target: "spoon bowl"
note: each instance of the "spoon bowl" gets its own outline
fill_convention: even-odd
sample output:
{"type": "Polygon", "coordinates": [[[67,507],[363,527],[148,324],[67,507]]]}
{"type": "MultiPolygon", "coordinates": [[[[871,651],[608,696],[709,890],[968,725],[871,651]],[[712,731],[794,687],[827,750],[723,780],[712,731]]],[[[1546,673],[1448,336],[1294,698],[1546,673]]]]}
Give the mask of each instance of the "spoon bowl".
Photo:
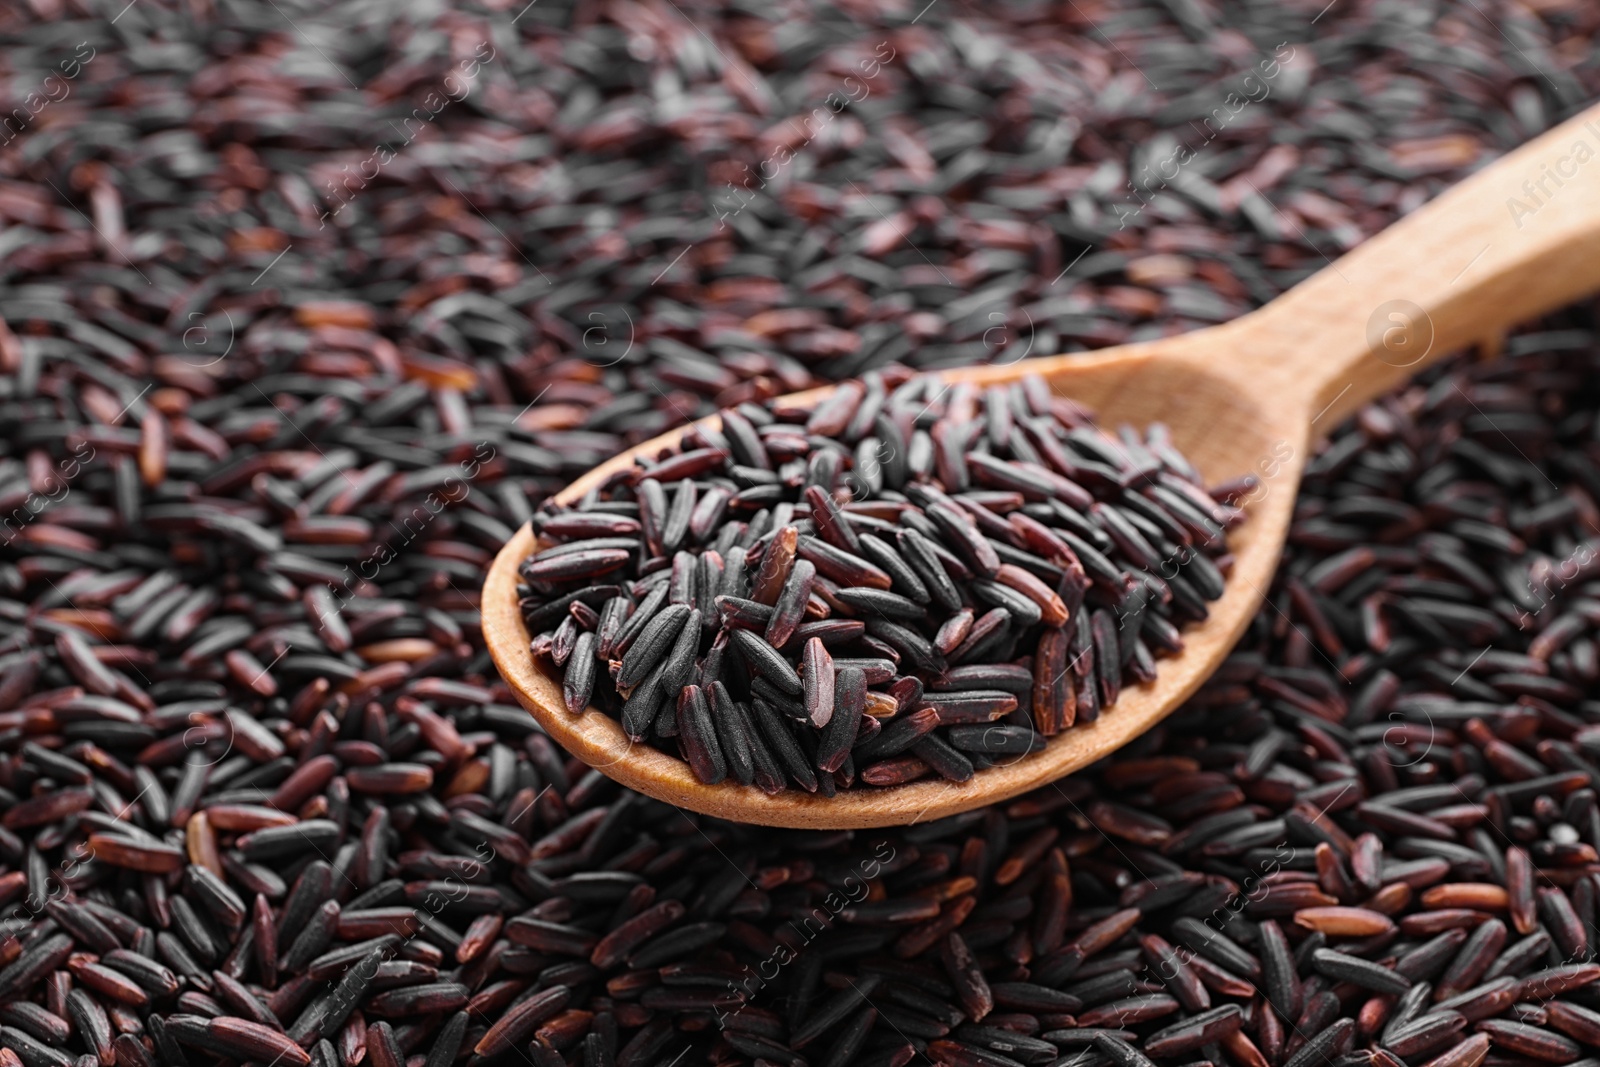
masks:
{"type": "MultiPolygon", "coordinates": [[[[1600,289],[1600,169],[1572,163],[1580,143],[1600,153],[1599,106],[1502,158],[1264,307],[1231,323],[1169,338],[1097,351],[942,372],[947,383],[1004,384],[1031,373],[1093,411],[1101,425],[1167,423],[1174,443],[1210,484],[1254,474],[1260,482],[1244,503],[1248,521],[1228,535],[1234,563],[1206,621],[1184,631],[1182,652],[1159,661],[1155,682],[1126,688],[1098,719],[1051,737],[1043,750],[979,772],[970,781],[920,780],[899,786],[842,790],[831,799],[793,789],[774,795],[735,782],[703,785],[683,761],[627,737],[616,720],[593,708],[573,717],[564,707],[561,683],[534,660],[517,600],[518,566],[536,547],[531,527],[524,527],[498,554],[483,588],[484,634],[492,656],[511,689],[550,736],[582,761],[641,793],[701,813],[749,823],[802,828],[854,828],[915,823],[994,803],[1045,785],[1112,753],[1174,711],[1222,662],[1263,602],[1287,534],[1299,481],[1314,441],[1346,416],[1440,357],[1473,344],[1492,354],[1510,326],[1600,289]],[[1527,182],[1552,169],[1572,176],[1531,214],[1507,206],[1527,182]]],[[[623,453],[578,479],[553,499],[569,505],[641,456],[676,448],[687,428],[679,428],[623,453]]],[[[784,398],[785,406],[810,407],[832,391],[829,386],[784,398]]]]}

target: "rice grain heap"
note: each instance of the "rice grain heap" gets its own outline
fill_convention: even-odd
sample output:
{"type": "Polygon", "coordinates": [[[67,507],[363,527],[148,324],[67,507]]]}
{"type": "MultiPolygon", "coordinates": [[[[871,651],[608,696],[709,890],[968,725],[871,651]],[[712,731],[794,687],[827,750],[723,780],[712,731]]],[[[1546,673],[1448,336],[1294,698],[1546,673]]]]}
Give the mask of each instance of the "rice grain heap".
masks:
{"type": "Polygon", "coordinates": [[[824,795],[858,784],[888,787],[933,773],[955,781],[1043,748],[1047,737],[1098,717],[1126,684],[1153,681],[1156,655],[1182,650],[1181,626],[1206,619],[1206,601],[1220,597],[1229,563],[1224,532],[1245,516],[1226,501],[1246,483],[1210,495],[1160,426],[1111,436],[1038,377],[983,389],[895,368],[844,383],[812,410],[777,401],[722,411],[719,429],[700,423],[673,449],[617,473],[570,509],[548,507],[533,519],[541,544],[519,570],[521,603],[536,659],[563,673],[566,710],[577,715],[592,701],[619,719],[628,736],[679,754],[707,785],[729,778],[773,794],[794,785],[824,795]]]}
{"type": "Polygon", "coordinates": [[[926,370],[1145,339],[1237,317],[1600,94],[1600,6],[1582,4],[1089,2],[1002,5],[336,3],[34,0],[0,6],[6,120],[0,157],[0,394],[5,500],[0,576],[0,1065],[449,1064],[494,1059],[543,1067],[1033,1065],[1217,1064],[1282,1067],[1305,1049],[1343,1063],[1521,1067],[1595,1055],[1595,723],[1589,551],[1595,397],[1594,315],[1570,312],[1496,368],[1435,378],[1370,408],[1322,453],[1287,564],[1234,663],[1163,729],[1069,783],[988,811],[892,833],[781,833],[688,816],[623,789],[556,750],[497,682],[478,634],[477,580],[502,540],[582,470],[690,418],[911,359],[926,370]],[[1371,975],[1318,949],[1390,966],[1416,984],[1399,997],[1330,974],[1371,975]],[[1529,600],[1525,629],[1460,557],[1529,600]],[[1185,973],[1199,974],[1213,1005],[1191,1012],[1185,973]],[[1484,604],[1511,629],[1478,642],[1484,604]]]}

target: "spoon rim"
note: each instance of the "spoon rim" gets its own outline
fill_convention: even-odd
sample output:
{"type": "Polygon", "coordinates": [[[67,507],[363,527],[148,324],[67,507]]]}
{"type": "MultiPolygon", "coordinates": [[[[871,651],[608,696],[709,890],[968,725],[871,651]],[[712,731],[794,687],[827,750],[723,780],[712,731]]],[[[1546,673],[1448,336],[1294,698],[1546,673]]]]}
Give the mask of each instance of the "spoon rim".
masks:
{"type": "MultiPolygon", "coordinates": [[[[1247,506],[1247,523],[1227,534],[1230,551],[1247,530],[1249,560],[1268,564],[1261,576],[1239,574],[1247,558],[1238,554],[1221,598],[1208,604],[1209,618],[1184,629],[1184,651],[1159,660],[1154,683],[1127,685],[1093,723],[1078,723],[1046,740],[1046,748],[976,772],[965,784],[934,777],[893,786],[840,788],[831,798],[792,787],[774,795],[729,779],[714,785],[701,783],[684,760],[627,737],[618,721],[591,705],[576,717],[565,709],[560,679],[535,662],[517,594],[518,568],[537,544],[530,523],[525,523],[497,554],[482,589],[483,633],[494,663],[519,702],[549,736],[582,762],[629,788],[675,806],[742,823],[804,829],[854,829],[913,824],[1004,801],[1056,781],[1119,750],[1175,711],[1213,674],[1255,614],[1289,525],[1281,500],[1295,496],[1302,467],[1297,461],[1280,473],[1264,507],[1247,506]]],[[[1089,354],[1043,357],[1000,367],[964,368],[939,374],[945,381],[1015,379],[1026,373],[1087,372],[1112,364],[1139,364],[1178,337],[1089,354]]],[[[596,466],[549,499],[556,504],[570,504],[642,456],[678,446],[690,428],[721,425],[716,414],[671,429],[596,466]]],[[[838,386],[828,385],[773,399],[787,408],[810,407],[838,386]]],[[[1293,454],[1304,456],[1303,440],[1293,454]]]]}

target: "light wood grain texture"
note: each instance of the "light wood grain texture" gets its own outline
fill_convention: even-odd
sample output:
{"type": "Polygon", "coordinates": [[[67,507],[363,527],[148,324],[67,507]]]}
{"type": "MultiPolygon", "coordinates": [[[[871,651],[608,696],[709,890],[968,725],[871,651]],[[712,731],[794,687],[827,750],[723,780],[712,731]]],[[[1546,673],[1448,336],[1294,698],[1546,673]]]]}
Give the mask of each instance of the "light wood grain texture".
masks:
{"type": "MultiPolygon", "coordinates": [[[[534,662],[517,604],[516,569],[535,544],[526,527],[499,553],[483,589],[484,632],[493,658],[511,688],[549,734],[577,757],[634,790],[694,811],[749,823],[808,828],[850,828],[915,823],[1003,800],[1051,782],[1115,751],[1169,714],[1214,671],[1260,606],[1278,561],[1304,463],[1315,440],[1344,417],[1442,355],[1479,343],[1493,347],[1509,327],[1600,289],[1600,113],[1598,106],[1489,166],[1268,305],[1227,325],[1146,344],[948,372],[945,379],[1001,384],[1033,372],[1096,411],[1102,424],[1166,422],[1177,445],[1212,483],[1255,472],[1263,481],[1247,508],[1250,520],[1229,538],[1237,562],[1208,622],[1185,631],[1182,655],[1160,661],[1155,683],[1127,688],[1099,720],[1053,737],[1043,751],[979,773],[965,785],[927,779],[888,789],[857,788],[828,799],[793,790],[773,797],[734,782],[705,787],[680,760],[627,739],[615,720],[592,708],[576,718],[564,710],[560,682],[534,662]]],[[[681,429],[626,452],[579,479],[555,499],[570,503],[637,455],[677,444],[681,429]]],[[[814,404],[826,389],[791,397],[795,404],[814,404]]]]}

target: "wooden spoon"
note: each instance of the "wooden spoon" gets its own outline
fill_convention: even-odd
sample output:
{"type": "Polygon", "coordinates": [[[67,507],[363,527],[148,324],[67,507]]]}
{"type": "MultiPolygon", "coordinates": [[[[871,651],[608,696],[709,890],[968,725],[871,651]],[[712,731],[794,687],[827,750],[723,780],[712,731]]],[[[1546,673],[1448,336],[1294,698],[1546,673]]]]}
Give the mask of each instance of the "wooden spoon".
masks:
{"type": "MultiPolygon", "coordinates": [[[[929,779],[889,788],[858,787],[827,798],[792,789],[774,796],[731,782],[706,787],[681,760],[627,739],[616,720],[592,708],[576,718],[564,709],[560,681],[533,660],[516,593],[518,565],[531,553],[536,539],[526,526],[499,552],[483,589],[483,625],[488,647],[504,678],[549,735],[581,760],[638,792],[702,813],[750,823],[807,828],[850,828],[914,823],[1001,801],[1059,778],[1109,754],[1147,730],[1182,703],[1220,665],[1260,606],[1279,559],[1304,464],[1319,437],[1367,402],[1403,382],[1435,358],[1474,344],[1495,352],[1507,328],[1600,289],[1600,112],[1599,105],[1485,168],[1259,310],[1230,323],[1180,336],[1099,351],[945,372],[945,379],[995,385],[1038,373],[1057,391],[1089,405],[1104,426],[1166,422],[1176,443],[1211,484],[1251,473],[1262,479],[1247,505],[1249,520],[1229,537],[1237,561],[1207,621],[1184,632],[1184,652],[1159,662],[1155,683],[1125,689],[1097,721],[1056,735],[1043,751],[979,772],[964,785],[929,779]]],[[[622,467],[679,442],[681,428],[624,453],[581,477],[554,499],[569,504],[622,467]]],[[[829,392],[825,387],[784,399],[788,406],[813,405],[829,392]]]]}

